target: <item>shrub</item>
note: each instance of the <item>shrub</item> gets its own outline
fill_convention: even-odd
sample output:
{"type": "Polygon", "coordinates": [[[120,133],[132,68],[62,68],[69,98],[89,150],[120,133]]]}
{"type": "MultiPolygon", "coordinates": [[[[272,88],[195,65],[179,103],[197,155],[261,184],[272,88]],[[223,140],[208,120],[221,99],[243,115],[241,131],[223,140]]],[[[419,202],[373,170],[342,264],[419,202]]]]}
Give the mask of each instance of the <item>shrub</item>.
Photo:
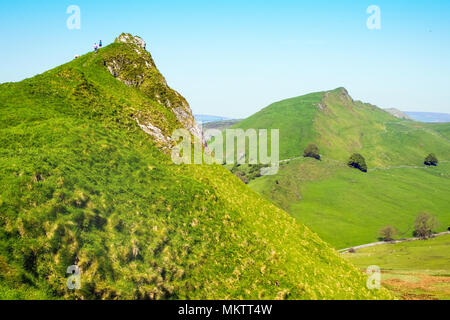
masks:
{"type": "Polygon", "coordinates": [[[425,158],[424,164],[428,166],[437,166],[439,161],[438,160],[435,154],[431,153],[425,158]]]}
{"type": "Polygon", "coordinates": [[[314,144],[310,144],[304,149],[304,152],[303,156],[306,157],[314,158],[318,160],[322,159],[321,158],[319,152],[319,148],[314,144]]]}
{"type": "Polygon", "coordinates": [[[417,217],[415,222],[413,235],[422,238],[427,238],[431,236],[433,232],[433,229],[437,227],[438,225],[437,219],[433,216],[427,213],[420,213],[417,217]]]}
{"type": "Polygon", "coordinates": [[[237,177],[244,183],[247,184],[249,183],[249,181],[245,174],[241,171],[237,171],[233,174],[237,177]]]}
{"type": "Polygon", "coordinates": [[[350,158],[348,162],[348,165],[351,167],[356,168],[362,171],[363,172],[367,172],[367,166],[364,158],[361,154],[357,153],[354,153],[350,158]]]}
{"type": "Polygon", "coordinates": [[[380,229],[379,233],[381,237],[384,241],[392,241],[394,236],[398,233],[397,232],[395,228],[389,225],[389,226],[384,227],[381,229],[380,229]]]}

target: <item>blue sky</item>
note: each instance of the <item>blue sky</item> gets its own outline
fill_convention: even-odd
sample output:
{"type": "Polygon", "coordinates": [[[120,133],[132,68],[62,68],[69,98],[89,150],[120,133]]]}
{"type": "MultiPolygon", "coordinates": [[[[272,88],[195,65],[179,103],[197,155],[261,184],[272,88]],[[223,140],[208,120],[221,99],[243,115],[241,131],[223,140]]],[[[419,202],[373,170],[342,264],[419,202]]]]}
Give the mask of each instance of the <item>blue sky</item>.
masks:
{"type": "Polygon", "coordinates": [[[151,1],[102,1],[0,1],[0,32],[2,43],[0,54],[0,83],[24,79],[71,60],[74,55],[87,53],[100,38],[107,45],[123,31],[142,36],[158,67],[170,85],[186,97],[195,113],[220,115],[230,117],[246,117],[275,101],[311,92],[346,87],[354,98],[375,104],[383,108],[394,107],[409,111],[450,112],[450,1],[299,1],[151,1]],[[70,4],[81,8],[81,30],[70,30],[65,26],[69,15],[65,11],[70,4]],[[377,5],[381,10],[381,30],[369,30],[365,24],[369,16],[365,10],[371,5],[377,5]]]}

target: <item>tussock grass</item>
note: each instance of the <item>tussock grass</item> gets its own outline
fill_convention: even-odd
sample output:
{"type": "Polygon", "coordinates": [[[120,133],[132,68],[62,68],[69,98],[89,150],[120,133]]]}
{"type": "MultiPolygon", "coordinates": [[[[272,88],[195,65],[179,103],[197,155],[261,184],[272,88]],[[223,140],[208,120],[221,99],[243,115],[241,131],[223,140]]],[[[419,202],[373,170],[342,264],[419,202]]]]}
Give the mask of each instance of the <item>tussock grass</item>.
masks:
{"type": "MultiPolygon", "coordinates": [[[[136,61],[136,68],[130,68],[124,76],[132,79],[137,69],[142,69],[132,47],[126,44],[114,44],[101,50],[97,55],[89,54],[67,64],[25,81],[0,85],[0,298],[10,299],[257,299],[388,299],[393,297],[388,291],[369,291],[365,286],[365,277],[352,265],[340,257],[315,234],[288,215],[249,189],[221,166],[175,166],[154,141],[139,128],[135,120],[136,115],[156,125],[166,134],[180,125],[171,110],[152,97],[162,82],[160,74],[153,70],[148,75],[154,82],[147,82],[144,88],[127,86],[113,77],[105,67],[105,60],[136,61]],[[74,291],[66,289],[67,267],[74,264],[81,267],[82,290],[74,291]]],[[[167,92],[167,99],[182,99],[167,92]]]]}

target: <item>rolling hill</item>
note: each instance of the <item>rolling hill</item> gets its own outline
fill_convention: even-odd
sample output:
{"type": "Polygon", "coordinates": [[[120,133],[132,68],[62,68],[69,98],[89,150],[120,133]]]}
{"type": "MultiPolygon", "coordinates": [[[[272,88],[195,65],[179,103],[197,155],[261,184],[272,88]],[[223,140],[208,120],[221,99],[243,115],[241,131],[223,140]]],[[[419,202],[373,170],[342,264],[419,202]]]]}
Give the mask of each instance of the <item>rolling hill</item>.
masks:
{"type": "Polygon", "coordinates": [[[345,88],[339,88],[335,90],[310,94],[277,102],[265,108],[234,126],[236,128],[248,129],[271,128],[280,130],[280,159],[288,159],[302,155],[305,147],[310,143],[316,143],[320,148],[321,154],[330,159],[346,161],[351,153],[356,152],[363,154],[370,167],[400,165],[414,165],[421,164],[427,153],[434,152],[442,158],[448,159],[450,155],[450,141],[430,128],[428,124],[399,119],[378,107],[352,99],[345,88]]]}
{"type": "Polygon", "coordinates": [[[373,105],[353,100],[344,88],[310,94],[275,103],[233,126],[245,129],[254,128],[280,128],[280,159],[284,159],[277,175],[261,177],[250,181],[250,187],[270,200],[316,232],[325,240],[338,248],[343,248],[376,241],[379,229],[389,224],[394,225],[399,231],[399,237],[410,237],[415,217],[421,210],[436,215],[441,224],[439,230],[445,230],[450,224],[449,200],[450,180],[450,168],[448,163],[450,156],[449,124],[431,124],[399,119],[373,105]],[[349,156],[355,152],[361,153],[365,158],[370,171],[365,174],[346,165],[349,156]],[[302,158],[303,150],[310,143],[315,143],[320,149],[322,161],[302,158]],[[442,163],[436,168],[427,168],[423,163],[425,156],[431,152],[436,153],[442,163]]]}
{"type": "Polygon", "coordinates": [[[338,299],[389,299],[393,297],[387,290],[373,291],[366,289],[366,278],[357,268],[342,258],[313,232],[251,190],[220,165],[174,165],[168,154],[173,144],[169,136],[174,128],[187,128],[195,136],[200,132],[194,121],[188,104],[180,94],[170,88],[156,66],[142,39],[123,33],[115,42],[96,53],[90,53],[45,73],[18,83],[0,84],[0,286],[0,298],[5,299],[338,299]],[[75,264],[81,268],[81,290],[69,290],[66,285],[68,267],[75,264]]]}

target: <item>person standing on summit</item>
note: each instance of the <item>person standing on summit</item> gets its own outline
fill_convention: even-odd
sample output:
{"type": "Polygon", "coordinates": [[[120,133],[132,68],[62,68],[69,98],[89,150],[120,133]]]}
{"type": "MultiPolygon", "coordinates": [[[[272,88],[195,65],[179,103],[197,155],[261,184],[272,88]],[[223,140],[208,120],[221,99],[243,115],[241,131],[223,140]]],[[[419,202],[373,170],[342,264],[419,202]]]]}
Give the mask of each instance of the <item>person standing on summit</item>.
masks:
{"type": "Polygon", "coordinates": [[[99,40],[99,49],[102,48],[102,40],[99,40]]]}
{"type": "Polygon", "coordinates": [[[97,43],[94,44],[94,50],[96,54],[98,50],[98,48],[97,43]]]}

